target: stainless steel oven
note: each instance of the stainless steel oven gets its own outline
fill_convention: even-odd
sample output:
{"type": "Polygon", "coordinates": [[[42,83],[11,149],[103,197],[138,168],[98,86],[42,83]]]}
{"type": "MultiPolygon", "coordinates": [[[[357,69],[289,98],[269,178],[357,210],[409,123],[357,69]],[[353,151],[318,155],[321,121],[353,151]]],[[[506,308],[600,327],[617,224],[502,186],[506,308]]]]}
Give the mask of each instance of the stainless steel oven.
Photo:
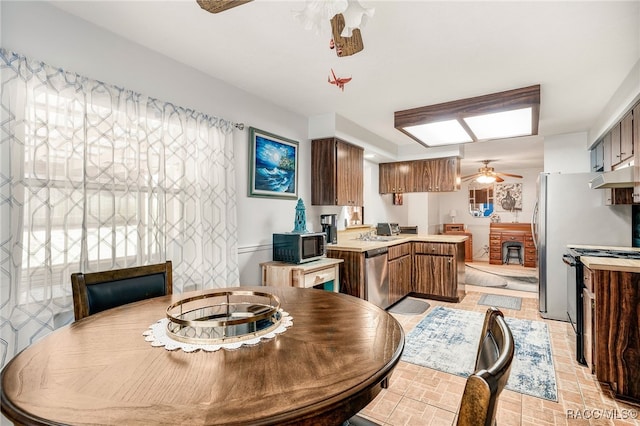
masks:
{"type": "Polygon", "coordinates": [[[563,254],[562,260],[567,266],[566,270],[567,290],[567,316],[576,336],[576,360],[582,364],[586,364],[584,357],[584,338],[583,334],[584,328],[584,321],[582,308],[583,304],[582,300],[583,296],[583,266],[580,260],[579,253],[573,249],[569,249],[567,253],[563,254]]]}

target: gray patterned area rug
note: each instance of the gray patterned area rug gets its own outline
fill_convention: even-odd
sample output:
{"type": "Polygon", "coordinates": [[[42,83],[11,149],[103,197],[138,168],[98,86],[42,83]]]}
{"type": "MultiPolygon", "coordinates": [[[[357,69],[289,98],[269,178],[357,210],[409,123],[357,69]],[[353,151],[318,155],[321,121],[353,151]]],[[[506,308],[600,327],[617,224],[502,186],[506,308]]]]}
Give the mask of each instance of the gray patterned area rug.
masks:
{"type": "MultiPolygon", "coordinates": [[[[484,318],[483,313],[453,309],[437,306],[407,334],[402,360],[407,362],[467,378],[473,371],[484,318]]],[[[557,389],[555,369],[553,364],[549,334],[547,326],[544,322],[518,319],[504,317],[512,332],[515,342],[515,354],[510,375],[506,389],[548,400],[557,401],[557,389]]]]}
{"type": "Polygon", "coordinates": [[[490,306],[501,308],[505,308],[515,310],[521,310],[522,299],[519,297],[491,294],[483,294],[478,302],[479,305],[490,306]]]}

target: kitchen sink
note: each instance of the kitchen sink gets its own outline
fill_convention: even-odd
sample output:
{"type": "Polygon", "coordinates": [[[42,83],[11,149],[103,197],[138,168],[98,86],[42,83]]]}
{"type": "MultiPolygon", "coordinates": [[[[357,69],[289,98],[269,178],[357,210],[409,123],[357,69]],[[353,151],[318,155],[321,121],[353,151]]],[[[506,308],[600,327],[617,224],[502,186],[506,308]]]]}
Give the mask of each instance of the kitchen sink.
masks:
{"type": "Polygon", "coordinates": [[[383,236],[376,236],[375,239],[375,241],[393,241],[398,239],[401,237],[383,236]]]}
{"type": "Polygon", "coordinates": [[[402,237],[387,236],[383,236],[367,234],[361,234],[355,239],[362,241],[382,241],[384,242],[389,241],[393,241],[398,239],[402,237]]]}

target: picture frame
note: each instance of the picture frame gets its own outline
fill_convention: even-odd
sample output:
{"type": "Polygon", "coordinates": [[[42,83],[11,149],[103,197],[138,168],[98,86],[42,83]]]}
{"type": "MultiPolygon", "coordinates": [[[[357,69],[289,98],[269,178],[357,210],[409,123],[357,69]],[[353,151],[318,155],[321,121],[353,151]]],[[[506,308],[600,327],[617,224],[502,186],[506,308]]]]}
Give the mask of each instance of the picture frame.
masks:
{"type": "Polygon", "coordinates": [[[522,183],[495,183],[495,203],[498,211],[513,212],[518,211],[522,211],[522,183]]]}
{"type": "Polygon", "coordinates": [[[249,170],[248,197],[263,197],[285,199],[298,199],[298,173],[299,145],[298,141],[285,138],[253,127],[249,127],[249,170]]]}

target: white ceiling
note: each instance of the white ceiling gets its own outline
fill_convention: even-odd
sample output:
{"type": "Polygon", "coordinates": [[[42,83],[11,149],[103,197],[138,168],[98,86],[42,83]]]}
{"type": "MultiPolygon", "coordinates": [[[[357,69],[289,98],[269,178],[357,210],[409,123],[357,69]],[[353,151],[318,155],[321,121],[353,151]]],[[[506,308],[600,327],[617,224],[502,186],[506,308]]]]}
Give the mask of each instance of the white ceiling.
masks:
{"type": "MultiPolygon", "coordinates": [[[[321,34],[305,30],[291,12],[304,9],[304,1],[280,1],[258,0],[218,14],[211,14],[201,9],[194,0],[175,1],[87,1],[53,2],[57,7],[253,94],[308,117],[335,113],[402,149],[417,143],[394,128],[394,111],[439,103],[537,84],[541,84],[541,108],[539,132],[541,136],[587,131],[640,57],[640,1],[500,1],[360,1],[365,7],[375,7],[375,14],[362,30],[364,50],[352,56],[340,58],[329,48],[330,26],[321,34]],[[333,67],[338,77],[352,77],[343,92],[326,81],[333,67]]],[[[484,142],[465,146],[463,173],[476,171],[482,159],[494,159],[496,170],[542,167],[542,138],[523,138],[507,141],[484,142]]]]}

